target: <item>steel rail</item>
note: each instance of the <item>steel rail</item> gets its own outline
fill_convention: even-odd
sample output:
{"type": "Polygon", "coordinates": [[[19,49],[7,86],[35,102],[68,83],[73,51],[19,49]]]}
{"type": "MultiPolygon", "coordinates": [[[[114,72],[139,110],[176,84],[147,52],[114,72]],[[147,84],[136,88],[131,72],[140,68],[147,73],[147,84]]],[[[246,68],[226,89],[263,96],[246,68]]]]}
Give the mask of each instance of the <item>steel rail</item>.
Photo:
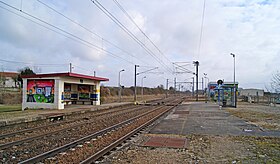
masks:
{"type": "MultiPolygon", "coordinates": [[[[45,125],[37,127],[26,129],[20,130],[15,132],[9,133],[4,134],[0,135],[0,139],[1,139],[13,136],[18,134],[30,132],[36,130],[43,128],[51,127],[54,126],[61,125],[77,121],[80,121],[81,119],[81,118],[79,119],[75,119],[67,121],[60,122],[47,125],[45,125]]],[[[92,111],[94,112],[89,114],[93,114],[90,117],[96,117],[107,114],[114,113],[117,111],[109,111],[101,113],[94,114],[94,113],[98,111],[92,111]]],[[[121,110],[121,111],[129,109],[131,107],[128,107],[121,110]]],[[[137,109],[136,107],[135,109],[137,109]]]]}
{"type": "MultiPolygon", "coordinates": [[[[67,131],[67,130],[75,128],[81,126],[92,123],[97,120],[93,120],[93,121],[82,123],[77,124],[69,127],[64,128],[50,132],[47,132],[36,136],[25,138],[20,140],[14,141],[7,143],[2,144],[0,145],[0,149],[4,149],[12,146],[19,145],[19,144],[34,140],[40,138],[56,134],[60,132],[67,131]]],[[[121,114],[116,114],[118,115],[122,115],[125,113],[119,113],[121,114]]],[[[129,112],[131,112],[130,110],[129,112]]],[[[126,113],[128,113],[127,111],[126,113]]]]}
{"type": "Polygon", "coordinates": [[[84,143],[84,142],[108,132],[118,128],[124,125],[142,117],[159,109],[163,107],[164,106],[160,106],[150,111],[144,113],[138,116],[134,117],[122,122],[109,127],[94,133],[87,136],[81,138],[72,142],[54,149],[43,153],[36,156],[23,161],[18,164],[20,164],[35,163],[43,160],[49,157],[55,156],[57,154],[65,151],[78,145],[79,144],[84,143]]]}
{"type": "Polygon", "coordinates": [[[161,113],[156,116],[137,128],[125,135],[109,145],[103,149],[99,151],[90,157],[85,160],[79,163],[82,164],[89,164],[94,162],[104,155],[106,154],[113,149],[135,134],[145,127],[149,125],[153,122],[159,118],[167,112],[174,108],[176,106],[174,106],[167,109],[161,113]]]}

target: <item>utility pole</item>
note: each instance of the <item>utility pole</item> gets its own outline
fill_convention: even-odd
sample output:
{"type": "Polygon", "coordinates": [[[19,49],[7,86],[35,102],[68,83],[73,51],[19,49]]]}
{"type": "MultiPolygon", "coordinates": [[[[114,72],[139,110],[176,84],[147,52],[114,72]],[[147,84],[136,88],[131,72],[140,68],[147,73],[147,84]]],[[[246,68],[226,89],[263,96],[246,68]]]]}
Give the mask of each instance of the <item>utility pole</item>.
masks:
{"type": "Polygon", "coordinates": [[[143,102],[143,96],[144,98],[143,94],[144,96],[144,90],[143,81],[145,77],[146,79],[146,76],[144,76],[141,81],[141,97],[143,102]]]}
{"type": "Polygon", "coordinates": [[[198,101],[198,70],[199,62],[197,61],[195,61],[193,62],[196,67],[196,101],[198,101]]]}
{"type": "Polygon", "coordinates": [[[70,73],[72,73],[72,63],[70,63],[70,73]]]}
{"type": "Polygon", "coordinates": [[[137,96],[136,95],[137,93],[136,88],[137,90],[136,86],[136,82],[137,78],[136,79],[137,75],[137,67],[139,67],[139,65],[135,65],[135,69],[134,80],[134,102],[138,101],[137,100],[137,96]]]}
{"type": "Polygon", "coordinates": [[[202,92],[204,95],[204,87],[203,83],[204,81],[202,76],[202,92]]]}
{"type": "Polygon", "coordinates": [[[192,97],[194,97],[194,77],[191,78],[193,79],[192,86],[192,97]]]}
{"type": "Polygon", "coordinates": [[[176,93],[176,76],[174,79],[174,85],[175,95],[176,93]]]}
{"type": "Polygon", "coordinates": [[[167,79],[166,84],[166,99],[168,96],[168,80],[170,79],[167,79]]]}
{"type": "Polygon", "coordinates": [[[96,75],[96,71],[94,71],[94,78],[96,75]]]}

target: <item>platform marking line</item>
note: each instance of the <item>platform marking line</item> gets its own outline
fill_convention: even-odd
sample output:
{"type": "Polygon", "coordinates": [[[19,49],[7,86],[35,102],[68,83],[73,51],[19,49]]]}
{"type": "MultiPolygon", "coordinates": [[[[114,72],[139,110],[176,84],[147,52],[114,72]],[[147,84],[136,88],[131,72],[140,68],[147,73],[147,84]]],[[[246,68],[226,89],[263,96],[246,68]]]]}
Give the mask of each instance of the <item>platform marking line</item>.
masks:
{"type": "MultiPolygon", "coordinates": [[[[185,119],[181,128],[180,134],[182,134],[185,127],[185,125],[187,120],[187,116],[186,114],[186,119],[185,119]]],[[[189,106],[189,112],[191,110],[191,106],[189,106]]]]}

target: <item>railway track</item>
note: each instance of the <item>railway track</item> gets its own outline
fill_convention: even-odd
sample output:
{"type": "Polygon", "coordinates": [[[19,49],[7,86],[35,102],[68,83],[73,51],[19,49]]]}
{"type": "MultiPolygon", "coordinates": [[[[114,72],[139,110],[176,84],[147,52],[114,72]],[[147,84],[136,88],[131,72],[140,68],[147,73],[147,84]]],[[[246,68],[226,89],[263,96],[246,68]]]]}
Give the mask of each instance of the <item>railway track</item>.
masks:
{"type": "Polygon", "coordinates": [[[40,152],[44,152],[54,148],[68,143],[79,138],[81,138],[90,133],[98,131],[107,127],[123,121],[130,118],[138,115],[149,110],[146,106],[142,109],[135,110],[125,113],[121,113],[117,115],[107,115],[101,118],[101,117],[97,120],[93,120],[92,122],[84,124],[80,126],[70,127],[54,131],[48,132],[38,135],[25,138],[15,141],[6,143],[0,146],[0,150],[4,150],[3,155],[5,159],[4,161],[18,162],[25,159],[36,155],[40,152]]]}
{"type": "MultiPolygon", "coordinates": [[[[14,144],[0,145],[0,151],[3,155],[2,160],[3,163],[16,163],[20,162],[24,163],[28,163],[36,161],[44,161],[44,163],[53,163],[52,159],[55,155],[55,160],[62,164],[65,159],[60,157],[61,156],[65,157],[65,155],[60,155],[58,154],[68,150],[71,152],[76,152],[77,148],[83,148],[83,144],[91,145],[91,142],[95,142],[94,145],[96,145],[96,141],[107,136],[111,136],[111,134],[120,133],[121,130],[127,134],[131,133],[126,130],[126,127],[133,126],[129,131],[135,130],[138,127],[140,127],[140,123],[138,124],[135,122],[143,122],[144,118],[150,117],[150,120],[156,116],[154,115],[159,115],[159,111],[164,113],[174,106],[165,106],[163,105],[158,107],[150,107],[144,106],[138,107],[132,112],[121,112],[115,116],[111,113],[104,114],[93,121],[86,120],[87,122],[82,125],[78,125],[74,127],[68,127],[63,130],[59,131],[55,133],[51,132],[47,132],[43,135],[37,138],[33,138],[29,137],[18,141],[14,144]],[[42,154],[38,154],[41,152],[46,152],[42,154]],[[103,137],[96,137],[101,136],[103,137]]],[[[114,141],[107,141],[108,139],[106,141],[108,147],[108,143],[112,143],[114,141]]],[[[102,143],[99,147],[101,147],[102,143]]]]}
{"type": "MultiPolygon", "coordinates": [[[[65,122],[68,123],[74,121],[78,121],[84,118],[86,118],[97,115],[104,114],[108,114],[113,112],[119,110],[129,109],[133,108],[133,105],[129,105],[131,106],[121,107],[117,107],[112,109],[115,111],[113,111],[110,109],[105,109],[93,111],[86,111],[83,113],[75,113],[68,115],[66,115],[66,119],[65,120],[61,120],[58,122],[51,122],[47,119],[21,123],[13,124],[1,127],[0,128],[0,139],[12,136],[17,134],[20,133],[28,132],[30,130],[35,130],[35,128],[43,128],[48,127],[52,125],[53,126],[59,125],[65,122]]],[[[169,100],[167,99],[163,100],[159,99],[161,100],[154,100],[147,102],[150,103],[161,103],[169,100]]]]}
{"type": "Polygon", "coordinates": [[[9,125],[2,127],[0,127],[0,139],[5,137],[9,135],[7,134],[14,135],[11,133],[15,132],[17,133],[24,132],[29,131],[27,130],[38,128],[51,126],[51,125],[55,126],[63,123],[67,123],[81,120],[81,119],[103,114],[108,114],[119,110],[130,109],[134,107],[132,106],[128,106],[126,107],[121,107],[113,108],[113,112],[111,109],[105,109],[93,111],[85,111],[84,113],[80,113],[76,114],[66,115],[66,118],[67,119],[54,122],[50,122],[48,119],[21,123],[9,125]]]}
{"type": "Polygon", "coordinates": [[[55,123],[37,127],[13,132],[0,135],[0,149],[2,149],[8,146],[9,146],[9,142],[15,142],[12,144],[13,143],[10,144],[11,146],[16,145],[16,141],[21,139],[25,137],[31,139],[35,139],[45,135],[45,133],[53,133],[63,131],[90,123],[92,123],[97,120],[103,119],[103,117],[109,114],[114,115],[118,115],[127,114],[127,112],[132,112],[130,111],[146,108],[144,107],[128,107],[126,108],[117,110],[113,110],[96,114],[89,115],[82,117],[81,118],[67,121],[55,123]],[[35,135],[37,135],[33,138],[29,136],[34,136],[35,135]]]}

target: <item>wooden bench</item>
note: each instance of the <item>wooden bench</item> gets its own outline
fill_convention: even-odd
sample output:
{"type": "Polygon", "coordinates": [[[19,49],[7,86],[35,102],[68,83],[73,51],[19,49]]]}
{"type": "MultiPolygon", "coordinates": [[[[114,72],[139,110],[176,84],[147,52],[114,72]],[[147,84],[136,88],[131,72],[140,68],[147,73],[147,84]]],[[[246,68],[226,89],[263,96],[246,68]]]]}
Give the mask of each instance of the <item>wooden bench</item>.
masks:
{"type": "Polygon", "coordinates": [[[73,105],[74,104],[77,104],[78,102],[82,102],[83,106],[85,103],[86,102],[90,102],[92,106],[94,101],[89,99],[80,99],[78,100],[72,100],[73,105]]]}

